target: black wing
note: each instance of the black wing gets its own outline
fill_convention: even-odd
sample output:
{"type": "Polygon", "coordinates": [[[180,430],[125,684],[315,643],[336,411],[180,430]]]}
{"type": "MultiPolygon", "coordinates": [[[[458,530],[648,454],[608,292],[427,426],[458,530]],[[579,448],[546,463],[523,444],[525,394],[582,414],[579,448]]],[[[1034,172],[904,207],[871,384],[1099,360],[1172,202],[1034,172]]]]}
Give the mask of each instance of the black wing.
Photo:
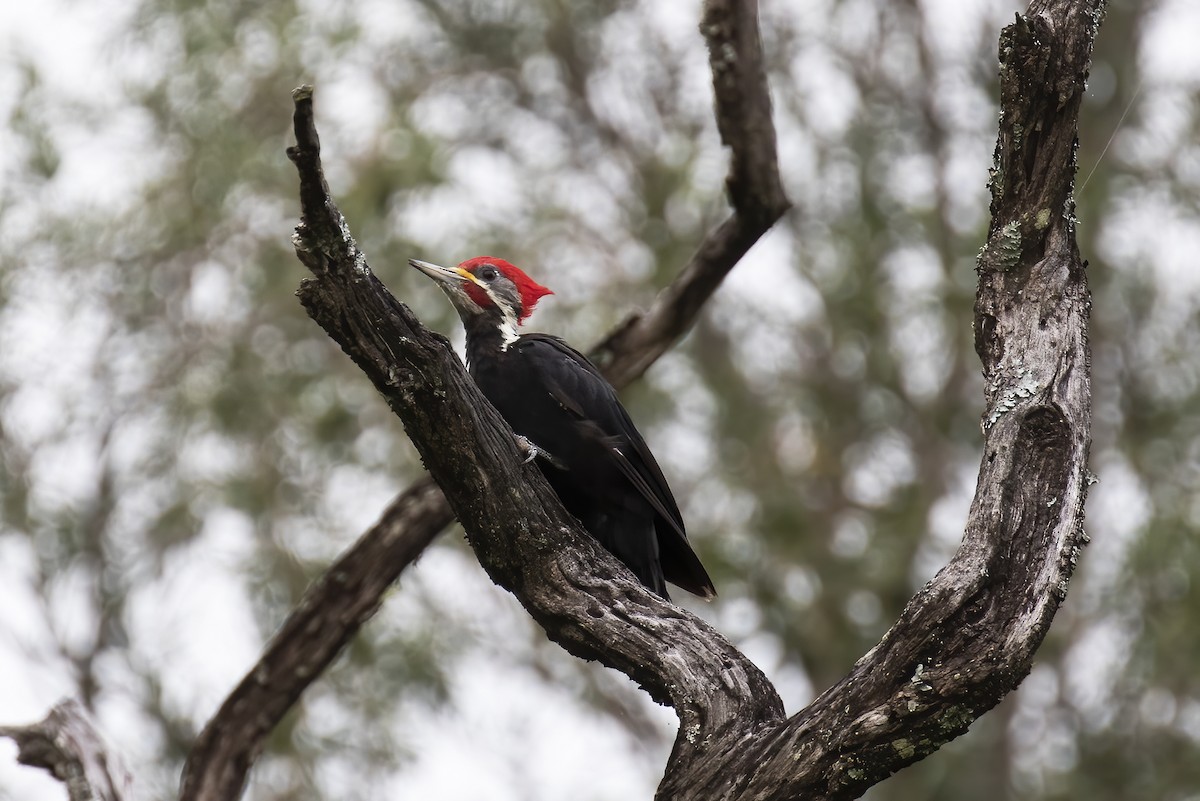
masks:
{"type": "Polygon", "coordinates": [[[536,333],[523,335],[515,346],[542,382],[549,395],[580,424],[596,427],[598,438],[603,439],[609,461],[656,512],[655,528],[659,545],[661,565],[667,580],[695,594],[710,598],[716,595],[711,580],[687,540],[683,521],[676,502],[660,467],[618,398],[615,390],[588,359],[557,337],[536,333]]]}

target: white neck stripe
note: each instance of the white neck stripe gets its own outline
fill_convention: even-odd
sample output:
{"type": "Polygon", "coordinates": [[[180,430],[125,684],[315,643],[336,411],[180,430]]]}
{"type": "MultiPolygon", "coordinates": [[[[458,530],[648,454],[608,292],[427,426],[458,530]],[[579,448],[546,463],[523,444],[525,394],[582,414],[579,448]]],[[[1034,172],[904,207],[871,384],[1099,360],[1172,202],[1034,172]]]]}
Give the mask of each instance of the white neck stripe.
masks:
{"type": "Polygon", "coordinates": [[[505,351],[519,339],[518,329],[519,323],[515,309],[507,302],[499,297],[488,286],[480,284],[494,305],[501,311],[502,317],[499,327],[501,335],[501,350],[505,351]]]}

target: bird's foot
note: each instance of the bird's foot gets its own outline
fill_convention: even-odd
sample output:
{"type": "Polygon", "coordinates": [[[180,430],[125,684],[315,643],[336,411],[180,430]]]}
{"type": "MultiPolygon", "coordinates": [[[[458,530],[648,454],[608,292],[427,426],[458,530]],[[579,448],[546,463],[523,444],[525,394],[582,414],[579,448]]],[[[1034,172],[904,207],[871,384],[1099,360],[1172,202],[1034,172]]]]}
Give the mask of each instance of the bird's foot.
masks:
{"type": "Polygon", "coordinates": [[[515,436],[517,446],[519,451],[527,457],[523,460],[523,464],[529,464],[539,457],[544,459],[560,469],[565,469],[564,465],[550,453],[538,446],[526,437],[519,434],[515,436]]]}
{"type": "Polygon", "coordinates": [[[521,453],[527,455],[522,464],[527,464],[535,460],[541,452],[540,448],[525,436],[517,434],[515,438],[518,449],[521,453]]]}

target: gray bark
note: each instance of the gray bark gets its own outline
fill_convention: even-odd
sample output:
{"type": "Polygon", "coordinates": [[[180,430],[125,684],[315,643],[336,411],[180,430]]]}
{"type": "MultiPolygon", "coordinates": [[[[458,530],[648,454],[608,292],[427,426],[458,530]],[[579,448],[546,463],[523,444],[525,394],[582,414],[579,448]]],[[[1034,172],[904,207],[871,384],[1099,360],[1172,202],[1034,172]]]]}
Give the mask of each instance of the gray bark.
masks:
{"type": "MultiPolygon", "coordinates": [[[[455,517],[449,502],[431,477],[413,485],[394,500],[378,522],[314,584],[269,644],[262,658],[237,686],[199,736],[184,768],[181,800],[226,799],[238,794],[266,739],[306,687],[318,677],[377,608],[385,591],[455,517]]],[[[618,389],[637,379],[687,331],[712,293],[738,261],[788,208],[778,173],[774,127],[758,32],[756,3],[712,0],[706,4],[702,31],[709,48],[714,88],[715,112],[723,142],[731,149],[727,185],[732,214],[708,234],[675,280],[660,293],[646,313],[634,312],[589,354],[618,389]]],[[[319,174],[319,162],[306,163],[304,157],[317,155],[316,134],[309,115],[300,127],[309,142],[291,154],[301,169],[307,234],[320,222],[329,246],[337,249],[349,270],[357,250],[352,241],[338,243],[341,225],[319,174]]],[[[300,293],[310,311],[321,307],[320,291],[310,284],[300,293]]]]}
{"type": "Polygon", "coordinates": [[[72,698],[56,704],[43,721],[25,726],[0,727],[0,737],[10,737],[18,746],[18,761],[22,764],[45,769],[66,785],[70,801],[125,801],[132,797],[132,782],[129,774],[114,756],[110,754],[103,739],[83,706],[72,698]]]}
{"type": "Polygon", "coordinates": [[[1089,301],[1085,271],[1075,243],[1071,195],[1078,111],[1100,8],[1099,2],[1037,2],[1001,35],[1002,118],[996,153],[990,235],[980,256],[975,338],[985,374],[984,457],[962,545],[952,561],[910,601],[897,623],[845,678],[792,718],[785,718],[780,698],[758,670],[705,623],[643,590],[566,515],[535,469],[520,465],[508,429],[478,393],[442,340],[428,332],[370,275],[323,190],[308,97],[298,101],[296,162],[308,195],[297,251],[316,276],[300,293],[309,312],[368,374],[398,414],[466,529],[481,563],[496,582],[513,592],[551,637],[570,652],[623,671],[680,715],[680,731],[658,794],[661,799],[850,798],[959,735],[1022,680],[1064,594],[1084,536],[1081,528],[1090,427],[1089,357],[1086,334],[1089,301]]]}

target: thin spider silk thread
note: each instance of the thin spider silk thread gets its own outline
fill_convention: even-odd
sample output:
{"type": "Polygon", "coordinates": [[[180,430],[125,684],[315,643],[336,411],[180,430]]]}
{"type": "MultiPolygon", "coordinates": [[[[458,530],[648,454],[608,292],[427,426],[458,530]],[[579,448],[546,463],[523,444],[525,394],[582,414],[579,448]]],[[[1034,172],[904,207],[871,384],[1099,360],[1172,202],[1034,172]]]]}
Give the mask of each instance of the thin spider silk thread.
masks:
{"type": "Polygon", "coordinates": [[[1097,160],[1079,188],[1081,193],[1102,162],[1106,154],[1122,126],[1134,103],[1140,94],[1145,78],[1144,74],[1139,76],[1139,81],[1132,96],[1126,106],[1107,142],[1097,160]]]}

